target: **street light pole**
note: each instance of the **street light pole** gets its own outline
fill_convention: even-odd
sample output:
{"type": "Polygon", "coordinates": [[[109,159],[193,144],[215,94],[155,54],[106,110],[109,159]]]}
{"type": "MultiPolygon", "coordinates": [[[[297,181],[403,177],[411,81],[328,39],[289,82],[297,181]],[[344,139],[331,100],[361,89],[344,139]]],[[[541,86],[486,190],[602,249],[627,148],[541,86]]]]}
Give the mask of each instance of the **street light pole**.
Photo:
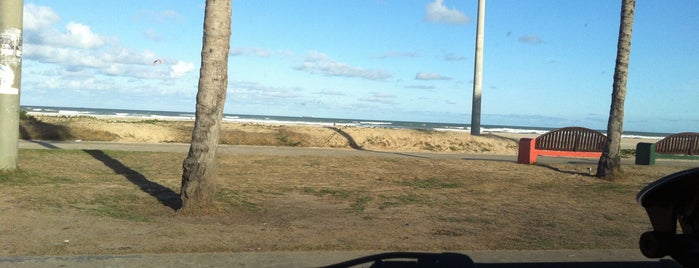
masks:
{"type": "Polygon", "coordinates": [[[18,156],[19,122],[19,101],[21,78],[22,38],[23,16],[23,0],[2,0],[0,3],[0,170],[13,170],[17,168],[18,156]]]}
{"type": "Polygon", "coordinates": [[[480,135],[481,125],[481,107],[482,75],[483,56],[484,36],[485,4],[486,0],[479,0],[478,3],[477,28],[476,38],[475,59],[474,68],[473,91],[472,107],[471,130],[471,135],[480,135]]]}

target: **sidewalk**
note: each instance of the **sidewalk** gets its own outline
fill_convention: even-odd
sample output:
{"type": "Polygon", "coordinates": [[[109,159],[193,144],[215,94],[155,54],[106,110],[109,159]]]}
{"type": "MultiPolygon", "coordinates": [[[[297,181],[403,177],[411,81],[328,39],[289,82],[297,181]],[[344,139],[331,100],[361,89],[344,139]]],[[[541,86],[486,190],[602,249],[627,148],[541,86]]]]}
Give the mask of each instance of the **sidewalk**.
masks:
{"type": "MultiPolygon", "coordinates": [[[[0,257],[0,267],[281,267],[315,267],[333,264],[369,255],[380,253],[375,251],[356,251],[350,252],[338,251],[320,252],[262,252],[179,254],[154,254],[107,256],[67,256],[45,257],[0,257]]],[[[568,267],[615,267],[627,265],[635,267],[679,267],[675,262],[667,259],[659,260],[648,259],[641,255],[640,250],[626,249],[620,250],[556,250],[534,251],[482,251],[460,252],[471,257],[476,264],[490,267],[500,264],[513,267],[536,263],[537,265],[562,265],[568,267]]],[[[369,264],[358,267],[370,267],[369,264]]]]}

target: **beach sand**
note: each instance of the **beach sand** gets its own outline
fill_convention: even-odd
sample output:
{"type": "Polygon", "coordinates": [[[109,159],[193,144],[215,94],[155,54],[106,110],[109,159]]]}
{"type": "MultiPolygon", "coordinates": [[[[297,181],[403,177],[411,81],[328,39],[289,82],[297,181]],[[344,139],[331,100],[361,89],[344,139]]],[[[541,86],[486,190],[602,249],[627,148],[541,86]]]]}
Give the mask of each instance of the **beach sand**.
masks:
{"type": "MultiPolygon", "coordinates": [[[[383,151],[412,152],[431,152],[512,155],[517,155],[517,141],[522,138],[535,138],[538,134],[484,133],[480,136],[472,136],[468,131],[438,131],[407,129],[338,126],[330,127],[302,125],[268,125],[256,123],[224,122],[221,135],[221,144],[247,145],[290,146],[307,147],[361,149],[383,151]]],[[[41,125],[23,123],[23,138],[36,139],[63,139],[147,143],[189,143],[194,121],[152,120],[106,117],[100,118],[90,117],[36,116],[41,125]]],[[[658,140],[629,138],[623,138],[622,149],[634,149],[639,142],[654,142],[658,140]]]]}

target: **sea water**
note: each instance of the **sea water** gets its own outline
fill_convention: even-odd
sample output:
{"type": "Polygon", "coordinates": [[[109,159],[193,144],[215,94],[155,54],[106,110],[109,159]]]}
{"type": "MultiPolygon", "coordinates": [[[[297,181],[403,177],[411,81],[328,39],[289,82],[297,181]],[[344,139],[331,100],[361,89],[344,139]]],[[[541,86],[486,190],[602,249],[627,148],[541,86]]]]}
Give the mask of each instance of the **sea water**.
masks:
{"type": "MultiPolygon", "coordinates": [[[[441,131],[451,131],[470,132],[470,124],[431,122],[421,122],[378,120],[350,119],[309,117],[276,116],[260,115],[224,114],[223,122],[253,123],[269,125],[298,125],[321,126],[346,126],[392,128],[402,128],[441,131]]],[[[174,120],[187,121],[195,119],[195,114],[191,112],[161,111],[113,109],[37,106],[21,106],[21,109],[31,115],[64,116],[88,116],[106,118],[125,118],[163,120],[174,120]]],[[[545,127],[527,126],[481,125],[481,133],[488,133],[533,134],[539,135],[554,129],[545,127]]],[[[649,139],[662,139],[671,133],[660,133],[625,131],[623,138],[649,139]]],[[[605,130],[598,130],[605,134],[605,130]]]]}

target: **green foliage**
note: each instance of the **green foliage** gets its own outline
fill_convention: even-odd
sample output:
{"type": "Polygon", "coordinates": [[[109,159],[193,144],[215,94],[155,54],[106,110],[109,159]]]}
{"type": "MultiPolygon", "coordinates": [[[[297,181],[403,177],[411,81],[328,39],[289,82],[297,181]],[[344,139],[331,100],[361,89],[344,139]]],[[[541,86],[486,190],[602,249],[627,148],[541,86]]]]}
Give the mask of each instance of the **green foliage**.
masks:
{"type": "Polygon", "coordinates": [[[621,149],[620,153],[620,157],[623,158],[630,158],[635,157],[636,154],[636,150],[634,149],[621,149]]]}

